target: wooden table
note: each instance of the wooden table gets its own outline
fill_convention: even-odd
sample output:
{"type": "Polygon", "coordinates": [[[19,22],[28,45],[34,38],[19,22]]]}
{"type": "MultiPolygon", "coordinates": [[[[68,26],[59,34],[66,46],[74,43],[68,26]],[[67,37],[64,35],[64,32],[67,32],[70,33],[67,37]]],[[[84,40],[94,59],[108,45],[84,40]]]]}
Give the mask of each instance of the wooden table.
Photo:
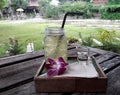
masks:
{"type": "MultiPolygon", "coordinates": [[[[39,51],[25,54],[23,54],[15,56],[3,58],[0,59],[0,95],[49,95],[47,94],[54,95],[91,95],[120,95],[120,55],[115,53],[98,49],[94,48],[89,49],[91,50],[90,54],[94,56],[95,56],[96,59],[98,64],[100,64],[100,65],[107,76],[108,78],[108,83],[107,92],[105,93],[36,93],[33,79],[35,74],[42,62],[44,58],[44,53],[43,51],[39,51]]],[[[68,50],[68,54],[69,56],[73,56],[76,54],[76,50],[74,44],[73,46],[69,46],[68,50]]]]}

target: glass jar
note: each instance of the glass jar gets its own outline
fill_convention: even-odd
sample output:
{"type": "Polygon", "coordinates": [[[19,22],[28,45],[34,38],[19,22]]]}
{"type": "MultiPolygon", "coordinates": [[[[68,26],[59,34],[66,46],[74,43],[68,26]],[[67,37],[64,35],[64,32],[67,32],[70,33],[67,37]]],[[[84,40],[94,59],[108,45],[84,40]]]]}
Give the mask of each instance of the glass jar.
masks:
{"type": "Polygon", "coordinates": [[[55,60],[60,57],[63,57],[64,60],[67,61],[67,40],[65,36],[64,31],[62,28],[54,27],[48,27],[45,31],[44,46],[45,59],[50,58],[54,59],[55,60]]]}

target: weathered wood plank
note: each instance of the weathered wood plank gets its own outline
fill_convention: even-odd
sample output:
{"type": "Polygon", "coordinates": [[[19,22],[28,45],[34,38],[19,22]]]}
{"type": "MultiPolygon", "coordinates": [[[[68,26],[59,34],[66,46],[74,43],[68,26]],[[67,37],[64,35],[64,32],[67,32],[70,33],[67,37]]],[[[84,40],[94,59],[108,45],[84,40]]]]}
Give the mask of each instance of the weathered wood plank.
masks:
{"type": "Polygon", "coordinates": [[[92,51],[102,55],[108,52],[108,51],[103,50],[95,48],[89,47],[90,49],[90,51],[92,51]]]}
{"type": "Polygon", "coordinates": [[[0,68],[3,67],[8,66],[13,64],[17,64],[23,61],[25,61],[31,59],[38,58],[39,57],[43,57],[44,56],[44,52],[42,51],[38,51],[34,52],[23,54],[18,55],[14,56],[7,57],[3,58],[0,58],[0,68]]]}
{"type": "Polygon", "coordinates": [[[107,95],[120,95],[120,66],[117,67],[113,70],[108,73],[107,74],[108,80],[108,84],[107,95]]]}
{"type": "MultiPolygon", "coordinates": [[[[21,83],[22,81],[27,80],[33,78],[38,68],[36,67],[40,67],[37,65],[39,65],[43,58],[39,57],[40,58],[35,58],[30,60],[29,58],[29,60],[17,62],[18,63],[13,65],[0,68],[0,73],[1,71],[0,76],[1,80],[2,79],[0,82],[1,86],[0,84],[0,91],[3,91],[1,90],[9,87],[10,88],[12,87],[10,86],[14,87],[11,85],[16,85],[17,83],[21,83]],[[24,76],[26,77],[23,77],[24,76]]],[[[74,49],[73,50],[74,52],[74,49]]],[[[19,56],[18,57],[19,59],[19,56]]]]}
{"type": "Polygon", "coordinates": [[[16,84],[25,80],[27,80],[33,78],[37,70],[42,62],[43,58],[36,58],[38,59],[31,60],[24,62],[20,63],[22,64],[18,64],[15,66],[13,66],[13,68],[9,66],[10,67],[0,69],[1,73],[0,74],[0,80],[1,78],[0,85],[0,91],[4,90],[7,86],[8,87],[12,86],[13,87],[12,85],[16,85],[16,84]]]}
{"type": "MultiPolygon", "coordinates": [[[[14,56],[6,57],[4,58],[0,58],[0,68],[3,67],[8,66],[14,64],[18,64],[18,62],[21,63],[19,62],[26,61],[27,60],[36,58],[44,56],[44,52],[42,51],[36,51],[34,52],[23,54],[18,55],[14,56]]],[[[72,45],[68,47],[68,50],[73,49],[75,49],[75,45],[72,45]]],[[[102,50],[97,49],[97,53],[99,51],[100,52],[104,51],[102,50]]],[[[91,52],[93,50],[91,47],[91,52]]],[[[95,52],[94,55],[96,54],[95,52]]],[[[96,51],[96,50],[95,49],[95,51],[96,51]]]]}
{"type": "Polygon", "coordinates": [[[102,63],[103,64],[100,64],[105,73],[109,72],[110,71],[119,66],[120,66],[120,56],[116,56],[115,58],[111,58],[111,59],[107,61],[102,63]]]}
{"type": "MultiPolygon", "coordinates": [[[[108,51],[102,50],[97,48],[89,47],[90,51],[94,52],[95,53],[103,55],[104,54],[108,52],[110,51],[108,51]]],[[[81,47],[81,50],[87,47],[84,47],[79,44],[72,44],[70,47],[72,48],[70,49],[75,48],[77,47],[75,46],[81,47]]]]}
{"type": "MultiPolygon", "coordinates": [[[[36,93],[35,88],[34,82],[30,82],[30,83],[25,84],[19,87],[17,87],[5,92],[2,92],[0,95],[49,95],[47,94],[49,93],[36,93]]],[[[51,94],[50,92],[49,94],[54,95],[63,95],[60,93],[53,93],[51,94]]]]}
{"type": "Polygon", "coordinates": [[[112,58],[116,57],[117,55],[116,54],[111,52],[107,52],[107,53],[101,55],[97,57],[96,58],[97,63],[101,64],[102,63],[106,61],[111,59],[112,58]]]}
{"type": "MultiPolygon", "coordinates": [[[[40,57],[38,53],[38,57],[37,55],[32,55],[32,59],[30,56],[28,57],[23,56],[23,59],[21,55],[20,59],[21,58],[18,62],[17,59],[18,56],[15,57],[15,60],[13,56],[14,61],[8,58],[9,60],[5,62],[4,63],[5,58],[2,62],[1,60],[0,63],[1,63],[5,64],[10,62],[12,65],[12,61],[14,62],[16,59],[16,63],[17,64],[6,67],[4,67],[0,68],[0,79],[2,79],[2,81],[0,81],[0,88],[3,88],[8,87],[12,85],[12,89],[8,90],[4,92],[1,92],[0,95],[49,95],[47,94],[54,95],[67,95],[65,94],[72,95],[106,95],[103,93],[104,94],[100,93],[36,93],[35,89],[34,84],[35,83],[31,82],[33,80],[33,76],[34,76],[36,72],[39,67],[40,63],[43,59],[42,58],[38,58],[40,57]],[[26,85],[24,80],[25,80],[29,81],[26,83],[26,85]],[[13,87],[14,85],[16,83],[15,88],[13,87]],[[18,83],[20,83],[21,84],[16,84],[18,83]],[[27,61],[26,59],[27,57],[27,61]],[[16,70],[17,68],[17,72],[16,70]]],[[[109,84],[108,86],[107,95],[119,95],[118,93],[120,93],[119,91],[120,85],[120,76],[119,78],[120,72],[120,66],[118,65],[119,63],[120,57],[116,57],[119,56],[114,53],[109,52],[97,49],[93,49],[92,47],[91,52],[91,54],[96,55],[100,55],[96,57],[98,63],[103,63],[99,65],[103,66],[101,67],[112,68],[112,72],[111,70],[107,72],[107,75],[110,79],[108,83],[109,84]],[[112,93],[115,91],[117,91],[114,94],[112,93]],[[111,64],[111,62],[115,62],[113,63],[111,64]],[[116,73],[117,71],[117,74],[113,74],[116,73]],[[110,92],[111,90],[112,94],[110,92]],[[111,65],[109,65],[110,63],[111,65]],[[113,88],[114,90],[112,90],[113,88]],[[117,67],[114,67],[115,66],[117,67]]],[[[75,55],[75,48],[74,46],[69,48],[71,49],[68,54],[71,55],[75,55]]],[[[43,54],[42,55],[43,57],[43,54]]]]}
{"type": "MultiPolygon", "coordinates": [[[[68,50],[68,56],[71,57],[77,57],[77,52],[78,52],[76,48],[75,48],[68,50]]],[[[94,57],[101,55],[93,51],[90,51],[90,55],[92,56],[96,56],[94,57]]],[[[83,48],[82,48],[78,51],[83,51],[85,49],[83,48]]]]}
{"type": "MultiPolygon", "coordinates": [[[[0,68],[11,65],[21,63],[19,62],[25,61],[36,58],[43,57],[44,55],[44,51],[42,50],[38,51],[36,51],[28,53],[17,55],[3,58],[0,58],[0,68]]],[[[70,46],[68,46],[68,50],[73,49],[76,47],[73,45],[70,46]]]]}
{"type": "Polygon", "coordinates": [[[73,93],[75,92],[71,93],[36,93],[35,88],[34,82],[30,82],[30,83],[25,84],[21,86],[17,87],[5,92],[2,92],[0,95],[107,95],[104,93],[73,93]]]}

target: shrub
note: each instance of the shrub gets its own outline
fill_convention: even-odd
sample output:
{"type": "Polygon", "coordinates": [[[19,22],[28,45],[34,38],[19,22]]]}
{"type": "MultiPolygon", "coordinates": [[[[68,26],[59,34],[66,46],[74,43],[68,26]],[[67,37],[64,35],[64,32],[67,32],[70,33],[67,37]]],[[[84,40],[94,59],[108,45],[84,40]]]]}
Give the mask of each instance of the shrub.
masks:
{"type": "Polygon", "coordinates": [[[91,11],[91,4],[86,2],[75,2],[72,4],[69,2],[67,2],[60,5],[60,11],[61,13],[70,12],[83,12],[84,13],[83,18],[90,18],[92,15],[90,9],[91,11]]]}
{"type": "Polygon", "coordinates": [[[81,32],[79,32],[79,37],[81,41],[81,44],[85,46],[92,46],[93,42],[92,37],[91,35],[87,37],[83,38],[81,34],[81,32]]]}
{"type": "Polygon", "coordinates": [[[91,4],[87,2],[76,2],[72,3],[67,1],[67,2],[62,3],[58,6],[56,6],[50,5],[50,1],[46,0],[44,0],[46,1],[42,0],[38,2],[40,3],[39,9],[41,12],[41,14],[47,18],[52,18],[56,19],[57,17],[57,19],[61,16],[59,15],[67,12],[83,12],[84,13],[83,18],[90,18],[92,15],[90,10],[91,8],[91,4]]]}
{"type": "Polygon", "coordinates": [[[113,20],[120,19],[120,13],[102,13],[101,16],[102,19],[109,19],[113,20]]]}
{"type": "Polygon", "coordinates": [[[64,13],[72,11],[71,8],[72,6],[70,2],[66,2],[62,4],[61,4],[59,8],[61,13],[64,13]]]}
{"type": "Polygon", "coordinates": [[[100,11],[101,15],[101,18],[104,19],[112,19],[110,20],[120,19],[120,12],[119,14],[120,5],[106,5],[108,6],[101,7],[100,11]]]}
{"type": "Polygon", "coordinates": [[[99,28],[101,29],[98,29],[98,39],[104,44],[109,42],[110,43],[111,43],[115,40],[113,39],[116,35],[116,31],[113,30],[111,31],[103,29],[99,28]]]}
{"type": "Polygon", "coordinates": [[[104,46],[94,46],[93,39],[94,37],[91,35],[87,36],[89,37],[84,37],[84,39],[79,31],[79,36],[81,41],[80,44],[84,46],[90,46],[95,47],[106,50],[114,52],[120,53],[120,42],[116,40],[115,39],[116,36],[117,38],[116,31],[112,30],[114,31],[111,31],[103,29],[99,29],[97,30],[98,34],[96,35],[99,35],[95,38],[97,39],[104,44],[102,45],[104,46]]]}
{"type": "Polygon", "coordinates": [[[68,42],[68,44],[78,43],[78,39],[70,37],[71,38],[67,38],[68,42]]]}
{"type": "Polygon", "coordinates": [[[109,0],[108,4],[111,5],[116,4],[120,4],[119,0],[109,0]]]}
{"type": "Polygon", "coordinates": [[[75,2],[72,7],[72,11],[75,12],[86,12],[86,2],[75,2]]]}
{"type": "Polygon", "coordinates": [[[22,52],[22,47],[21,49],[22,45],[19,44],[17,39],[11,38],[9,38],[9,43],[6,43],[5,46],[7,50],[6,54],[7,52],[7,56],[15,55],[23,53],[22,52]]]}
{"type": "Polygon", "coordinates": [[[58,19],[59,17],[59,7],[51,5],[48,5],[45,11],[45,17],[47,18],[51,18],[58,19]]]}
{"type": "Polygon", "coordinates": [[[50,1],[48,0],[38,0],[39,4],[39,8],[38,8],[40,11],[42,16],[43,15],[44,16],[45,15],[45,11],[47,7],[48,6],[50,1]]]}
{"type": "Polygon", "coordinates": [[[115,52],[120,53],[120,49],[119,51],[120,46],[120,42],[115,40],[114,38],[117,36],[116,33],[117,32],[113,30],[111,31],[103,29],[98,29],[98,36],[99,34],[98,38],[103,44],[103,45],[102,49],[115,52]]]}
{"type": "Polygon", "coordinates": [[[60,10],[59,12],[59,6],[56,6],[50,5],[50,0],[42,0],[40,1],[39,2],[39,9],[41,13],[41,15],[45,17],[46,18],[51,18],[58,19],[59,18],[59,14],[60,10]]]}
{"type": "Polygon", "coordinates": [[[105,45],[104,46],[103,49],[106,50],[118,53],[120,53],[120,43],[118,42],[114,43],[107,42],[103,44],[105,45]]]}

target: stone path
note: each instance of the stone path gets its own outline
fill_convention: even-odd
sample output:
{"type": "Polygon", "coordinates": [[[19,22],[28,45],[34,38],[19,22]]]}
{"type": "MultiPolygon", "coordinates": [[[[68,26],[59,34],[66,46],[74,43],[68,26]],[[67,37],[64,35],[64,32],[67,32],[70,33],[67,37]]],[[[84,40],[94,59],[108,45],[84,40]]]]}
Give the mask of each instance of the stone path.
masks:
{"type": "MultiPolygon", "coordinates": [[[[86,27],[99,28],[103,28],[113,30],[120,30],[120,20],[107,20],[93,19],[76,19],[72,20],[66,20],[66,24],[69,25],[73,25],[81,27],[86,27]]],[[[62,21],[64,20],[50,20],[39,18],[32,18],[34,19],[19,20],[14,20],[10,21],[12,20],[0,21],[0,24],[9,24],[7,23],[12,24],[19,24],[31,22],[32,23],[38,22],[39,23],[53,23],[62,24],[62,21]]]]}

